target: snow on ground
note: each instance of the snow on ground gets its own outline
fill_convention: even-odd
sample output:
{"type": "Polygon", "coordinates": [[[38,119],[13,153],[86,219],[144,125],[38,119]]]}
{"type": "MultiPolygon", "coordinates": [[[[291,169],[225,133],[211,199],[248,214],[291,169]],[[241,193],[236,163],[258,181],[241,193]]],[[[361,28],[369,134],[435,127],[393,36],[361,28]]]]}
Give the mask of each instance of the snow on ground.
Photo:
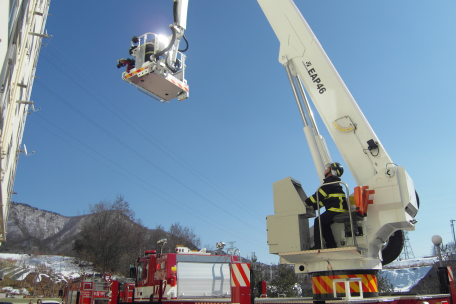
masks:
{"type": "MultiPolygon", "coordinates": [[[[7,259],[15,261],[15,266],[2,269],[5,275],[11,274],[14,280],[23,280],[29,274],[38,271],[40,280],[42,276],[50,276],[44,272],[39,270],[44,266],[55,274],[57,280],[66,280],[79,277],[82,272],[93,272],[93,269],[88,269],[82,270],[73,257],[42,255],[14,254],[0,253],[0,259],[7,259]]],[[[438,260],[436,257],[423,258],[406,260],[399,260],[387,265],[387,268],[379,272],[379,275],[387,278],[395,288],[395,292],[407,292],[421,280],[429,272],[432,267],[438,260]]]]}
{"type": "Polygon", "coordinates": [[[17,254],[0,253],[0,259],[5,259],[15,261],[14,266],[2,269],[5,275],[11,275],[14,280],[23,280],[28,274],[38,272],[40,277],[45,276],[50,277],[46,270],[50,270],[58,280],[64,280],[79,277],[82,272],[93,272],[93,269],[81,269],[76,261],[73,257],[58,256],[52,255],[39,255],[17,254]]]}

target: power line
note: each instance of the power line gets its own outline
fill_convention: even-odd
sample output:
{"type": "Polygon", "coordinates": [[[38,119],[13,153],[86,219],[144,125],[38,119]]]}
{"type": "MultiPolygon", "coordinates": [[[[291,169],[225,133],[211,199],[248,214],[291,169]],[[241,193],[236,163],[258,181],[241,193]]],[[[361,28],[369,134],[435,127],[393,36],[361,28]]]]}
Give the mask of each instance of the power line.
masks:
{"type": "Polygon", "coordinates": [[[167,147],[156,138],[152,135],[140,125],[127,115],[107,98],[88,83],[82,78],[78,76],[74,70],[69,67],[51,52],[48,49],[47,51],[58,60],[66,67],[71,71],[80,79],[87,85],[103,97],[108,102],[125,116],[147,134],[177,157],[179,160],[174,157],[165,151],[160,147],[145,136],[123,118],[114,112],[111,108],[107,106],[97,98],[89,92],[63,71],[58,67],[50,60],[43,55],[43,58],[47,61],[79,87],[93,98],[110,112],[132,129],[146,140],[189,172],[201,181],[227,199],[234,204],[250,214],[260,221],[263,222],[264,219],[259,217],[256,213],[246,210],[247,205],[243,204],[237,199],[219,186],[213,181],[207,177],[188,163],[167,147]],[[207,180],[222,190],[220,191],[199,176],[192,171],[195,171],[207,180]],[[238,204],[221,192],[221,191],[225,192],[225,193],[241,203],[242,204],[238,204]],[[182,162],[189,166],[192,170],[186,167],[182,162]]]}
{"type": "MultiPolygon", "coordinates": [[[[437,216],[427,217],[420,219],[420,221],[424,221],[424,222],[429,220],[431,220],[429,219],[440,218],[441,220],[442,216],[441,214],[437,216]]],[[[438,227],[442,227],[444,226],[440,226],[438,227]]],[[[419,218],[419,216],[416,217],[419,218]]],[[[434,228],[436,227],[434,226],[433,226],[434,228]]]]}
{"type": "Polygon", "coordinates": [[[169,177],[182,186],[201,198],[210,204],[241,222],[255,230],[259,232],[264,233],[264,231],[259,231],[256,227],[237,217],[232,213],[227,211],[202,195],[185,184],[144,156],[111,133],[79,110],[77,109],[64,99],[45,86],[40,81],[36,80],[38,84],[42,87],[52,95],[58,100],[66,105],[71,109],[111,138],[144,161],[148,163],[161,172],[169,177]]]}
{"type": "MultiPolygon", "coordinates": [[[[183,203],[176,199],[164,193],[160,190],[129,171],[121,166],[110,160],[108,158],[101,154],[63,130],[51,122],[41,116],[40,117],[64,133],[83,145],[92,151],[121,169],[151,187],[167,196],[171,198],[180,204],[188,208],[190,210],[184,210],[193,216],[207,223],[212,226],[217,228],[238,238],[248,242],[252,242],[251,241],[239,236],[234,234],[227,230],[220,228],[220,225],[215,225],[207,221],[207,217],[203,218],[191,212],[201,213],[187,206],[183,203]]],[[[155,193],[143,186],[139,184],[130,178],[109,166],[101,162],[92,156],[71,143],[35,121],[33,119],[29,119],[34,123],[60,139],[81,152],[85,154],[97,162],[108,168],[116,173],[126,179],[161,199],[169,203],[178,208],[183,209],[171,201],[155,193]]],[[[246,234],[244,233],[237,232],[244,236],[246,234]]],[[[261,245],[255,244],[263,247],[265,244],[261,245]]],[[[39,116],[36,112],[35,114],[39,116]]]]}
{"type": "MultiPolygon", "coordinates": [[[[414,240],[414,243],[420,243],[426,241],[428,241],[431,246],[432,244],[431,240],[432,234],[429,234],[428,236],[414,240]]],[[[450,234],[450,232],[446,232],[448,233],[439,233],[440,236],[444,236],[445,235],[450,234]]]]}
{"type": "Polygon", "coordinates": [[[447,192],[445,194],[445,192],[437,194],[421,195],[419,195],[420,199],[423,198],[431,198],[433,200],[437,200],[435,199],[443,196],[448,196],[453,198],[454,200],[453,193],[452,195],[451,191],[449,191],[447,192]]]}

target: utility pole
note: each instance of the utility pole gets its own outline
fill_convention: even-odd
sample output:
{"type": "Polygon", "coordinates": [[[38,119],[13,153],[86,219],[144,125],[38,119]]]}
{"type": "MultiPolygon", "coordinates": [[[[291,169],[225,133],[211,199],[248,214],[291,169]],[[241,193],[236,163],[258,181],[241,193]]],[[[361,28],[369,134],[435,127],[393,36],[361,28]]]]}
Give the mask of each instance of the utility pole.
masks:
{"type": "Polygon", "coordinates": [[[439,266],[442,267],[443,267],[441,252],[441,250],[440,246],[442,243],[442,238],[438,235],[434,235],[432,238],[432,240],[433,244],[437,247],[437,251],[439,260],[439,266]]]}
{"type": "Polygon", "coordinates": [[[227,249],[231,249],[233,252],[236,247],[234,247],[234,243],[236,243],[236,241],[227,242],[230,244],[230,248],[227,249]]]}
{"type": "Polygon", "coordinates": [[[35,280],[34,284],[33,297],[35,297],[36,293],[36,285],[38,277],[38,272],[36,268],[35,269],[35,278],[34,282],[35,280]]]}
{"type": "Polygon", "coordinates": [[[455,235],[454,224],[455,220],[450,220],[450,222],[452,227],[452,231],[454,242],[455,248],[456,246],[456,239],[455,235]]]}
{"type": "Polygon", "coordinates": [[[456,239],[454,225],[455,220],[451,219],[453,220],[450,220],[450,222],[452,230],[453,240],[454,242],[452,246],[450,246],[450,251],[449,253],[454,256],[453,257],[453,259],[456,255],[456,239]]]}
{"type": "Polygon", "coordinates": [[[408,231],[405,231],[405,242],[403,250],[400,256],[401,261],[402,260],[406,260],[415,258],[410,242],[410,240],[408,236],[408,231]]]}
{"type": "Polygon", "coordinates": [[[53,270],[52,283],[53,284],[52,289],[52,296],[50,297],[54,298],[55,284],[55,276],[56,278],[55,274],[55,270],[53,270]]]}
{"type": "Polygon", "coordinates": [[[252,263],[251,268],[254,269],[255,269],[255,266],[257,259],[255,252],[252,252],[251,259],[251,265],[252,263]]]}

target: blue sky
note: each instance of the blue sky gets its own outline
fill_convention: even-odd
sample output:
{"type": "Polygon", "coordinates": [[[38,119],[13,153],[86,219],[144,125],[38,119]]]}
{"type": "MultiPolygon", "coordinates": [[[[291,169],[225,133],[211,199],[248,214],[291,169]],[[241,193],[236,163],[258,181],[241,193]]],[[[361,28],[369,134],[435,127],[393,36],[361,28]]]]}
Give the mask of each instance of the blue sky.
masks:
{"type": "MultiPolygon", "coordinates": [[[[128,56],[131,36],[149,32],[170,35],[169,25],[172,21],[172,0],[100,1],[60,1],[52,0],[46,28],[53,39],[41,50],[32,99],[41,110],[28,116],[23,141],[29,151],[37,151],[31,157],[20,156],[14,189],[17,193],[13,200],[69,216],[88,213],[88,205],[123,195],[147,227],[153,228],[159,223],[167,228],[175,222],[194,228],[204,244],[235,241],[243,256],[255,252],[262,263],[278,262],[278,258],[267,253],[265,216],[273,214],[272,183],[288,176],[299,180],[308,194],[313,193],[319,182],[302,129],[302,124],[284,68],[278,63],[279,43],[257,2],[242,0],[224,1],[190,0],[186,36],[191,44],[187,53],[187,78],[190,89],[190,99],[162,104],[142,94],[121,79],[122,70],[116,68],[116,60],[128,56]]],[[[455,104],[456,5],[454,1],[296,1],[298,6],[392,159],[405,168],[413,179],[421,200],[416,231],[409,234],[414,256],[424,256],[430,253],[432,235],[439,234],[446,243],[451,240],[450,220],[456,218],[453,184],[453,154],[456,147],[453,132],[455,104]]],[[[318,127],[327,141],[333,160],[344,163],[323,124],[317,118],[318,127]]],[[[342,179],[353,189],[356,183],[347,171],[342,179]]]]}

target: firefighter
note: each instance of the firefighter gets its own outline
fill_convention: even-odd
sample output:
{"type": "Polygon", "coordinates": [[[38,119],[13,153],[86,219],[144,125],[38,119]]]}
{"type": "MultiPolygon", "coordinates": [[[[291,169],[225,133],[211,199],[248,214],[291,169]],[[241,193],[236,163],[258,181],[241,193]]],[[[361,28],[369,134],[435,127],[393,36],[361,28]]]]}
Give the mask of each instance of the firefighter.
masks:
{"type": "MultiPolygon", "coordinates": [[[[328,165],[325,171],[325,176],[322,187],[318,191],[319,208],[324,207],[327,209],[320,216],[315,219],[314,228],[314,241],[315,245],[310,250],[321,249],[321,245],[319,227],[319,222],[321,217],[321,229],[322,235],[326,244],[326,248],[338,248],[331,230],[331,224],[334,223],[333,218],[339,214],[348,212],[348,208],[345,194],[343,191],[342,186],[338,183],[326,185],[325,184],[342,180],[340,178],[344,171],[343,166],[336,162],[335,162],[328,165]]],[[[313,206],[315,211],[317,208],[317,192],[305,200],[305,203],[309,206],[313,206]]]]}

